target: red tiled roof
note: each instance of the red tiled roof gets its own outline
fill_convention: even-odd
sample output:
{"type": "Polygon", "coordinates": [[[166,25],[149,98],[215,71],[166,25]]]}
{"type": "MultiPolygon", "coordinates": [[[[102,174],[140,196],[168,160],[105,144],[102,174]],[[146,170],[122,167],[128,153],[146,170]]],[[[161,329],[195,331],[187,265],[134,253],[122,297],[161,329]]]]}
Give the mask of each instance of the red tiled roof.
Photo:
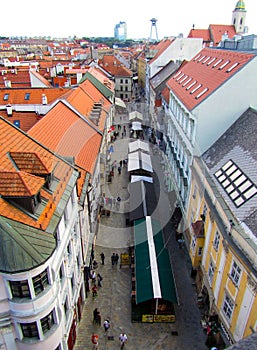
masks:
{"type": "Polygon", "coordinates": [[[95,165],[98,155],[102,138],[100,134],[84,120],[74,111],[61,102],[59,102],[55,107],[46,114],[44,118],[33,127],[28,133],[31,136],[36,139],[50,149],[63,156],[71,156],[75,158],[75,163],[86,171],[91,172],[95,165]],[[95,143],[95,147],[91,146],[92,139],[95,143]],[[84,145],[90,145],[90,149],[89,149],[84,145]]]}
{"type": "Polygon", "coordinates": [[[232,76],[253,58],[256,55],[235,51],[221,50],[217,49],[205,48],[190,61],[180,68],[174,76],[168,80],[167,85],[190,111],[211,94],[222,84],[232,76]]]}
{"type": "Polygon", "coordinates": [[[18,104],[42,104],[42,95],[45,95],[47,99],[47,103],[51,103],[62,96],[72,88],[54,88],[31,88],[19,89],[15,88],[9,89],[0,89],[0,105],[4,105],[9,104],[13,105],[18,104]],[[25,99],[26,94],[29,94],[29,99],[25,99]],[[8,99],[7,97],[8,94],[8,99]]]}
{"type": "Polygon", "coordinates": [[[41,196],[47,203],[38,218],[34,218],[10,204],[2,198],[0,198],[0,215],[23,223],[28,225],[46,230],[54,212],[56,207],[61,199],[67,183],[73,170],[71,166],[60,158],[55,156],[44,147],[27,135],[4,119],[0,117],[1,143],[0,152],[1,166],[0,171],[2,175],[0,182],[0,194],[4,194],[10,196],[24,196],[36,193],[45,181],[42,177],[32,175],[23,171],[17,171],[14,160],[16,156],[17,163],[16,166],[19,164],[25,170],[26,166],[25,163],[27,159],[29,169],[31,161],[31,154],[34,154],[33,158],[41,161],[45,169],[53,171],[53,176],[57,179],[58,183],[54,190],[53,195],[43,189],[41,191],[41,196]],[[18,161],[18,153],[24,151],[23,162],[18,161]]]}
{"type": "Polygon", "coordinates": [[[27,173],[22,171],[10,171],[8,172],[4,171],[0,171],[0,193],[2,196],[15,197],[30,197],[38,193],[45,183],[45,179],[27,173]]]}
{"type": "Polygon", "coordinates": [[[52,166],[53,166],[52,162],[46,162],[44,158],[43,160],[40,155],[41,154],[39,154],[35,152],[13,151],[14,152],[10,152],[10,156],[14,161],[19,170],[30,174],[37,174],[46,175],[51,173],[53,169],[52,166]]]}
{"type": "Polygon", "coordinates": [[[188,38],[202,38],[203,40],[203,42],[211,42],[211,38],[210,33],[208,29],[191,29],[188,35],[188,38]]]}
{"type": "Polygon", "coordinates": [[[222,37],[226,32],[228,36],[230,38],[235,37],[236,33],[234,25],[220,25],[210,24],[209,29],[211,38],[215,46],[221,41],[222,37]]]}
{"type": "Polygon", "coordinates": [[[208,29],[191,29],[188,35],[188,38],[202,38],[204,43],[207,43],[208,46],[212,41],[213,45],[213,46],[217,46],[222,39],[222,36],[226,33],[230,39],[236,35],[236,33],[234,25],[228,25],[210,24],[208,29]]]}
{"type": "Polygon", "coordinates": [[[98,61],[99,65],[113,76],[130,77],[134,76],[133,75],[132,71],[128,69],[113,55],[104,55],[103,58],[98,61]]]}

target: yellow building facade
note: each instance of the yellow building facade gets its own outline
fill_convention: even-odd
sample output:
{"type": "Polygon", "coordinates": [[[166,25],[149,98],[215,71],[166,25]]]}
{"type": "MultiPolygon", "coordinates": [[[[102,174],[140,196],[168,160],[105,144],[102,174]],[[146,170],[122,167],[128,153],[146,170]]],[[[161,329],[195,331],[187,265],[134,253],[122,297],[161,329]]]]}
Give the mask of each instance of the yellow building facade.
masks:
{"type": "Polygon", "coordinates": [[[186,226],[184,230],[192,266],[195,272],[197,289],[202,298],[208,310],[208,315],[217,315],[220,329],[230,342],[234,343],[257,331],[257,264],[256,243],[246,235],[245,228],[236,217],[232,216],[232,211],[223,199],[211,177],[208,173],[208,169],[200,158],[195,158],[192,167],[192,178],[186,226]],[[196,231],[196,225],[202,222],[202,232],[196,231]]]}

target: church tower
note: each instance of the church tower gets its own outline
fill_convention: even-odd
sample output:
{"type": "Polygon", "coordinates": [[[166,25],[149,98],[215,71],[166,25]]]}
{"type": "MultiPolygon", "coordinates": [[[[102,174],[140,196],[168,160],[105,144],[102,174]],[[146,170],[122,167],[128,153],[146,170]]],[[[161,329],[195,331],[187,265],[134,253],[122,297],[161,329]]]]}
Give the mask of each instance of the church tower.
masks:
{"type": "Polygon", "coordinates": [[[232,24],[234,25],[236,33],[238,34],[242,34],[247,32],[247,27],[245,27],[245,23],[246,13],[244,1],[237,1],[236,7],[235,8],[233,12],[232,19],[232,24]]]}

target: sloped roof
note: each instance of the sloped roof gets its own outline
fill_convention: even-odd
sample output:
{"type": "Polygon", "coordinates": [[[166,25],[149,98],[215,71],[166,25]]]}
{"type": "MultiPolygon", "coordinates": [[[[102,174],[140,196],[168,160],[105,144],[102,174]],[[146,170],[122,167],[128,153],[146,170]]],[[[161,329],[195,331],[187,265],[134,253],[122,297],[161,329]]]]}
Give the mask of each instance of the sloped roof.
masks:
{"type": "Polygon", "coordinates": [[[213,46],[217,46],[222,39],[223,34],[227,34],[229,38],[235,37],[236,33],[234,25],[232,25],[210,24],[208,29],[198,29],[192,28],[188,34],[188,38],[202,38],[204,43],[208,45],[212,42],[213,46]]]}
{"type": "Polygon", "coordinates": [[[0,195],[0,244],[1,248],[0,261],[0,270],[11,273],[30,269],[44,263],[53,253],[56,245],[54,234],[63,212],[69,198],[75,186],[79,174],[73,167],[61,158],[55,155],[12,124],[0,116],[0,137],[2,141],[0,149],[0,195]],[[5,197],[19,196],[20,197],[31,196],[38,193],[39,189],[42,200],[35,210],[34,215],[15,205],[5,197]],[[41,176],[31,175],[34,171],[39,174],[44,168],[46,172],[51,171],[52,175],[51,192],[42,187],[45,181],[41,176]],[[31,165],[31,159],[36,161],[35,167],[31,165]],[[24,156],[21,155],[24,150],[24,156]]]}
{"type": "Polygon", "coordinates": [[[33,174],[42,174],[46,175],[51,173],[53,165],[51,161],[50,163],[44,159],[41,158],[40,154],[33,152],[15,151],[17,152],[10,152],[10,155],[13,160],[20,171],[25,171],[26,173],[33,174]]]}
{"type": "Polygon", "coordinates": [[[70,106],[60,101],[44,117],[27,133],[53,151],[63,156],[71,156],[75,158],[75,163],[85,170],[91,173],[94,168],[97,158],[101,143],[102,137],[101,135],[91,121],[91,124],[70,106]]]}
{"type": "Polygon", "coordinates": [[[192,28],[189,33],[187,37],[190,38],[202,38],[203,40],[203,42],[211,42],[211,40],[210,31],[207,29],[196,29],[192,28]]]}
{"type": "Polygon", "coordinates": [[[224,25],[210,24],[209,27],[210,35],[214,45],[217,45],[221,40],[223,35],[226,33],[230,39],[236,35],[236,33],[234,25],[224,25]]]}
{"type": "Polygon", "coordinates": [[[171,38],[166,38],[160,41],[155,47],[156,53],[152,59],[150,60],[149,60],[148,64],[151,65],[166,49],[174,42],[175,38],[173,37],[171,38]]]}
{"type": "Polygon", "coordinates": [[[0,171],[0,193],[2,196],[15,197],[30,197],[38,193],[45,183],[45,179],[32,175],[22,171],[0,171]]]}
{"type": "Polygon", "coordinates": [[[50,103],[54,101],[64,95],[68,91],[72,88],[54,88],[30,88],[20,89],[16,88],[6,89],[0,89],[0,105],[12,104],[10,105],[19,104],[42,104],[42,95],[45,95],[47,99],[47,103],[50,103]],[[29,94],[29,99],[25,99],[26,94],[29,94]]]}
{"type": "Polygon", "coordinates": [[[18,126],[17,124],[19,123],[19,125],[20,129],[26,132],[38,122],[42,117],[35,112],[24,112],[26,111],[17,112],[13,110],[11,115],[8,115],[7,111],[6,110],[2,110],[0,115],[15,125],[18,126]]]}
{"type": "Polygon", "coordinates": [[[88,80],[86,80],[75,89],[68,94],[67,94],[65,98],[78,112],[82,114],[85,119],[97,129],[101,132],[104,130],[106,121],[107,113],[111,109],[111,104],[95,86],[88,80]],[[99,105],[99,116],[98,121],[96,126],[90,117],[92,111],[95,103],[101,104],[101,108],[99,105]]]}
{"type": "Polygon", "coordinates": [[[223,50],[211,48],[204,48],[190,61],[183,66],[181,66],[177,73],[167,81],[167,85],[185,106],[190,110],[194,109],[199,104],[241,69],[255,57],[254,54],[236,51],[223,50]]]}
{"type": "Polygon", "coordinates": [[[127,77],[132,77],[133,75],[132,71],[128,69],[113,55],[104,55],[102,59],[99,59],[99,66],[100,66],[105,70],[111,74],[112,76],[127,77]]]}
{"type": "Polygon", "coordinates": [[[33,69],[31,69],[30,72],[31,75],[34,75],[35,78],[47,87],[47,86],[50,87],[52,86],[48,80],[46,79],[40,74],[33,69]]]}
{"type": "Polygon", "coordinates": [[[218,189],[234,214],[238,218],[247,225],[257,238],[257,214],[256,210],[257,206],[257,177],[256,173],[257,153],[256,143],[257,125],[257,111],[251,108],[245,111],[203,155],[203,159],[208,167],[218,189]],[[231,175],[233,169],[237,177],[233,176],[237,183],[224,172],[224,183],[215,175],[222,167],[225,172],[225,166],[231,162],[231,175]],[[229,191],[225,184],[231,185],[231,190],[229,191]],[[240,205],[236,205],[238,198],[240,205]],[[225,183],[225,180],[230,181],[225,183]]]}

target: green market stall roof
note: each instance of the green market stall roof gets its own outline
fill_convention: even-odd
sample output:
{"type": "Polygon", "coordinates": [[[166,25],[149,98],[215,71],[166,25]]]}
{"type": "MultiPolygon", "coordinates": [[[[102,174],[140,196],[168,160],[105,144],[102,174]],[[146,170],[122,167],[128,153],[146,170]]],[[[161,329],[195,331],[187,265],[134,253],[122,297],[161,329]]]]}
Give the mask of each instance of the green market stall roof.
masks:
{"type": "Polygon", "coordinates": [[[147,216],[134,222],[135,256],[136,289],[136,304],[153,299],[162,299],[174,303],[178,303],[176,288],[173,274],[168,252],[164,245],[161,227],[159,222],[153,219],[149,216],[147,216]]]}

